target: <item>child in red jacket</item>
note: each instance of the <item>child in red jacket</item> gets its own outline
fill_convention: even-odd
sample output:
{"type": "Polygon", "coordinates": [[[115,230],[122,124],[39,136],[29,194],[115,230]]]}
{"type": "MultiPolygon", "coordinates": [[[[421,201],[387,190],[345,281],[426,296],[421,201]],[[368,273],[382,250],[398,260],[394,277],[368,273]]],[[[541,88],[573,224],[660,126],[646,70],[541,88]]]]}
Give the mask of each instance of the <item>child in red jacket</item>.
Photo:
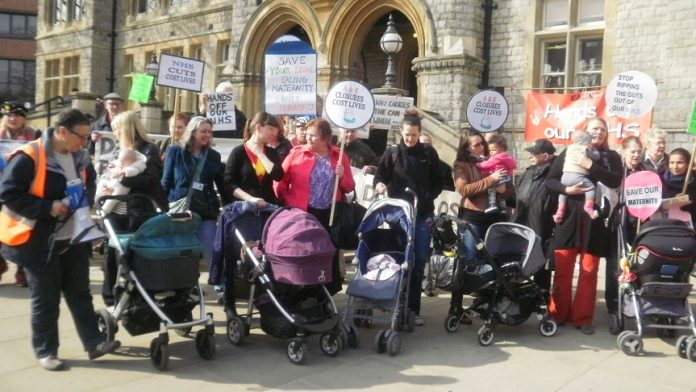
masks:
{"type": "MultiPolygon", "coordinates": [[[[499,185],[510,182],[512,178],[511,176],[517,165],[513,157],[507,151],[507,143],[505,138],[499,134],[491,136],[488,142],[490,156],[485,160],[476,164],[476,166],[483,176],[488,176],[492,173],[500,169],[504,169],[507,173],[507,177],[498,181],[497,185],[499,185]]],[[[488,213],[498,212],[501,210],[498,206],[495,186],[488,190],[489,200],[489,207],[483,212],[488,213]]]]}

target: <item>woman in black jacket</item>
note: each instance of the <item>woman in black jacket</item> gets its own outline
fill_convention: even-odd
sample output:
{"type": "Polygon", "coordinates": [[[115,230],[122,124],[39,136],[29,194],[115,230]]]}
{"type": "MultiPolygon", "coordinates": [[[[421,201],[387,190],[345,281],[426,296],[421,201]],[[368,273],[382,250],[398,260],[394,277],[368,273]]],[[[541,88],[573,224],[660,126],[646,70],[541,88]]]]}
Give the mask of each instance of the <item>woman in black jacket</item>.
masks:
{"type": "MultiPolygon", "coordinates": [[[[162,175],[162,163],[158,147],[149,140],[142,123],[135,113],[127,111],[119,114],[112,120],[111,125],[114,134],[119,141],[119,145],[114,152],[114,157],[118,156],[120,149],[134,149],[146,156],[146,167],[144,171],[137,175],[130,177],[123,177],[120,182],[123,186],[130,188],[129,195],[139,194],[151,197],[163,211],[168,211],[168,203],[160,182],[162,175]]],[[[134,231],[148,218],[155,213],[151,202],[142,198],[135,198],[127,202],[126,214],[112,213],[106,216],[117,231],[134,231]]],[[[114,305],[113,287],[116,281],[117,266],[114,248],[108,247],[103,266],[104,278],[102,294],[106,306],[114,305]]],[[[124,203],[119,203],[113,210],[123,211],[124,203]]]]}
{"type": "MultiPolygon", "coordinates": [[[[569,321],[586,334],[594,334],[592,323],[596,299],[597,277],[600,257],[607,257],[613,233],[603,218],[592,219],[583,209],[585,190],[581,185],[565,186],[560,182],[566,157],[563,151],[551,167],[546,185],[551,191],[568,195],[566,214],[562,222],[556,225],[554,244],[555,272],[549,310],[550,315],[561,325],[569,321]],[[574,300],[572,296],[572,282],[574,268],[578,254],[580,258],[580,271],[574,300]]],[[[620,155],[608,147],[608,127],[603,119],[597,117],[586,120],[584,130],[592,136],[591,146],[600,152],[600,159],[594,162],[588,157],[582,157],[575,163],[589,170],[589,178],[595,183],[600,182],[611,188],[619,188],[622,178],[622,167],[620,155]]]]}

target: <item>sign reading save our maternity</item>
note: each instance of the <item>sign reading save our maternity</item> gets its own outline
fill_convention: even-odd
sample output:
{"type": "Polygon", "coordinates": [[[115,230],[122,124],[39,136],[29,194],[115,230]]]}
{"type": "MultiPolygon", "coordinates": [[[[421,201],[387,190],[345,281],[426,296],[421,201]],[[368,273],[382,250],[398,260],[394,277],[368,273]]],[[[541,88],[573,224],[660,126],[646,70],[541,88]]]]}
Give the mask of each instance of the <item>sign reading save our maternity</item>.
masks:
{"type": "Polygon", "coordinates": [[[662,183],[659,175],[654,172],[648,171],[642,171],[629,175],[626,179],[624,185],[624,194],[628,211],[631,215],[636,217],[643,221],[650,217],[658,208],[662,201],[662,183]]]}
{"type": "Polygon", "coordinates": [[[292,35],[284,35],[274,42],[265,54],[265,110],[269,113],[276,115],[291,115],[295,116],[310,115],[316,115],[317,80],[316,53],[309,44],[292,35]]]}
{"type": "Polygon", "coordinates": [[[170,87],[199,92],[202,90],[204,63],[203,61],[165,54],[161,54],[159,64],[159,70],[157,78],[157,85],[170,87]]]}

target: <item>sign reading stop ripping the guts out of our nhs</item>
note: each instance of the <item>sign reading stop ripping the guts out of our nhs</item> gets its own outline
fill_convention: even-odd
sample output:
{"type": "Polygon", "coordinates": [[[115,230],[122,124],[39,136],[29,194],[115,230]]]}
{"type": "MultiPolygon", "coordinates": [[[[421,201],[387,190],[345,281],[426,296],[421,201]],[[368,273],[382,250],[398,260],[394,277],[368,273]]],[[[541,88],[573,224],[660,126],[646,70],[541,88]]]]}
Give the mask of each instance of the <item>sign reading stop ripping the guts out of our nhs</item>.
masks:
{"type": "Polygon", "coordinates": [[[160,55],[159,70],[157,78],[157,85],[170,87],[199,92],[202,90],[204,63],[203,61],[165,54],[160,55]]]}

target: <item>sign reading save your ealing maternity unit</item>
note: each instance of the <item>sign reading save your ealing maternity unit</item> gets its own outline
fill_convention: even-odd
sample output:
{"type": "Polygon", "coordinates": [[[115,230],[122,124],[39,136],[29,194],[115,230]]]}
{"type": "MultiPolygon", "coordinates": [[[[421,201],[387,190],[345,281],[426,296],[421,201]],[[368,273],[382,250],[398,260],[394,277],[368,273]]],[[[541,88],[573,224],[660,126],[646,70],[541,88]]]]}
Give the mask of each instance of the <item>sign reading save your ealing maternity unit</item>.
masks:
{"type": "Polygon", "coordinates": [[[508,103],[504,96],[495,90],[482,90],[473,95],[469,100],[467,106],[467,120],[471,127],[480,132],[490,132],[498,129],[506,122],[508,115],[508,103]]]}
{"type": "Polygon", "coordinates": [[[351,81],[344,81],[338,83],[331,88],[327,94],[324,105],[326,114],[330,121],[342,128],[351,129],[356,129],[362,127],[369,122],[373,115],[375,104],[374,99],[370,91],[363,85],[357,82],[351,81]]]}
{"type": "Polygon", "coordinates": [[[159,67],[159,71],[157,77],[157,85],[199,92],[202,90],[204,63],[203,61],[165,54],[160,54],[159,67]]]}
{"type": "Polygon", "coordinates": [[[292,35],[284,35],[277,39],[268,50],[265,55],[265,110],[269,113],[276,115],[289,115],[293,116],[316,115],[317,80],[316,73],[316,53],[309,44],[292,35]]]}

